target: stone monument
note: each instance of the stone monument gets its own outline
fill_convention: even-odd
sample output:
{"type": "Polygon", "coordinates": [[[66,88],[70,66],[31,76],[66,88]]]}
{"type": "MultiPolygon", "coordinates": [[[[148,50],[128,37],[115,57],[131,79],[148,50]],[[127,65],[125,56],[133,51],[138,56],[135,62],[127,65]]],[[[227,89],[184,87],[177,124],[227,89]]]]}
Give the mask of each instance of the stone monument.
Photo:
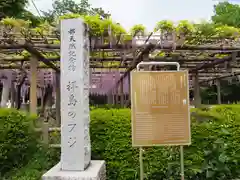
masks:
{"type": "Polygon", "coordinates": [[[106,180],[106,171],[105,162],[100,160],[91,161],[91,147],[89,131],[90,112],[89,107],[89,46],[88,29],[82,19],[76,18],[78,19],[67,19],[61,21],[61,161],[41,177],[44,180],[106,180]]]}

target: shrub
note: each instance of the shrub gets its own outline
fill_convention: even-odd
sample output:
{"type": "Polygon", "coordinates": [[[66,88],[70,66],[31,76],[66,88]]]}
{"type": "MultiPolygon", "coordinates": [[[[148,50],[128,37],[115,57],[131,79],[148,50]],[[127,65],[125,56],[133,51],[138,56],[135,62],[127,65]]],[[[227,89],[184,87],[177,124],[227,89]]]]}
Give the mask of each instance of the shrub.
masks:
{"type": "MultiPolygon", "coordinates": [[[[232,179],[238,177],[240,173],[239,169],[240,165],[240,116],[238,115],[240,112],[240,106],[234,105],[233,108],[222,106],[208,110],[208,112],[204,112],[200,110],[196,111],[199,115],[208,113],[208,116],[204,116],[205,121],[201,122],[198,121],[194,118],[192,118],[192,145],[188,147],[184,147],[185,163],[185,173],[186,179],[232,179]]],[[[131,180],[138,179],[139,169],[138,149],[131,146],[131,134],[130,113],[129,109],[94,109],[91,114],[91,129],[92,151],[92,155],[94,159],[104,159],[107,163],[107,176],[109,180],[131,180]]],[[[164,179],[168,180],[175,179],[179,179],[180,175],[180,168],[179,147],[154,147],[152,148],[145,148],[144,157],[144,168],[146,175],[146,179],[153,180],[160,180],[164,179]]]]}
{"type": "MultiPolygon", "coordinates": [[[[217,106],[206,111],[197,109],[193,111],[199,115],[192,117],[192,146],[184,147],[185,179],[202,180],[219,180],[234,179],[239,177],[240,173],[239,169],[240,165],[240,105],[232,105],[230,106],[217,106]],[[204,121],[200,121],[194,117],[204,116],[204,121]]],[[[91,127],[92,159],[101,159],[106,161],[107,165],[107,179],[112,180],[132,180],[139,179],[139,150],[136,148],[132,148],[131,139],[131,122],[130,117],[131,113],[129,109],[98,109],[94,108],[91,112],[91,127]]],[[[180,166],[179,147],[155,147],[151,148],[144,148],[144,170],[146,175],[145,179],[152,180],[171,180],[180,179],[180,166]]],[[[43,170],[48,170],[49,166],[43,163],[36,165],[39,161],[40,156],[36,161],[36,164],[31,163],[31,166],[22,171],[17,173],[18,175],[12,177],[12,179],[27,179],[31,180],[39,178],[43,170]]]]}
{"type": "Polygon", "coordinates": [[[91,131],[92,153],[92,159],[104,159],[107,163],[107,169],[108,179],[113,180],[123,179],[125,180],[132,179],[136,179],[137,175],[139,163],[137,154],[138,150],[131,147],[131,134],[130,117],[130,113],[129,109],[96,109],[91,112],[91,131]]]}
{"type": "Polygon", "coordinates": [[[32,122],[35,118],[33,116],[29,116],[21,112],[14,109],[0,109],[0,171],[2,175],[14,167],[19,166],[25,163],[36,149],[37,145],[36,136],[31,127],[32,122]]]}

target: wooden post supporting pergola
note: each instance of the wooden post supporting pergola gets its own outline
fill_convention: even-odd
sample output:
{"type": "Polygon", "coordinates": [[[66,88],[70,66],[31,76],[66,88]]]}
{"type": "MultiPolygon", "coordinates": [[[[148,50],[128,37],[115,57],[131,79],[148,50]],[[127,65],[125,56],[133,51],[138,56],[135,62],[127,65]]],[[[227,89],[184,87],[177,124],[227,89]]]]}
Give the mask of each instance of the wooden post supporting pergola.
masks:
{"type": "Polygon", "coordinates": [[[221,87],[220,80],[218,79],[216,80],[217,92],[217,103],[220,104],[221,104],[221,87]]]}
{"type": "Polygon", "coordinates": [[[31,56],[33,57],[30,60],[30,75],[31,73],[30,78],[30,113],[33,114],[37,114],[37,74],[38,60],[35,56],[31,56]]]}
{"type": "Polygon", "coordinates": [[[60,89],[60,74],[58,71],[56,74],[56,102],[55,100],[56,104],[56,124],[59,128],[61,124],[61,112],[60,114],[61,110],[61,104],[60,89]]]}
{"type": "Polygon", "coordinates": [[[199,74],[200,73],[196,72],[194,78],[194,106],[197,108],[201,106],[201,100],[200,89],[199,78],[199,74]]]}

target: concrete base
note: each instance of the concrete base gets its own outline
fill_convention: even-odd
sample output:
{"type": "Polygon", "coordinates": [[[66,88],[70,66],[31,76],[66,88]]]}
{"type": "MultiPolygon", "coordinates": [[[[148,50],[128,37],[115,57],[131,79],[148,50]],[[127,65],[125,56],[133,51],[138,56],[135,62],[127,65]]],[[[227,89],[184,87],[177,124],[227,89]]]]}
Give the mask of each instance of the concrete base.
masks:
{"type": "Polygon", "coordinates": [[[61,166],[60,162],[51,169],[46,173],[42,176],[42,180],[106,180],[106,168],[105,161],[98,160],[94,160],[93,162],[92,160],[88,168],[84,171],[61,171],[61,166]]]}

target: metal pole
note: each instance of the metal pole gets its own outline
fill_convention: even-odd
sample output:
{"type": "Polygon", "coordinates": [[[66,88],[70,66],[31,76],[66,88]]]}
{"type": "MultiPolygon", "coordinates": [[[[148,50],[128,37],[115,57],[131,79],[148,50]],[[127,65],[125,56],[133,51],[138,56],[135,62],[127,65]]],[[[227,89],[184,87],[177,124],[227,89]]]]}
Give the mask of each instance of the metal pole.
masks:
{"type": "Polygon", "coordinates": [[[183,146],[180,146],[180,157],[181,171],[181,180],[184,180],[184,157],[183,146]]]}
{"type": "Polygon", "coordinates": [[[143,154],[143,150],[141,146],[139,149],[139,155],[140,169],[140,180],[144,180],[144,175],[143,162],[143,156],[142,158],[143,154]]]}
{"type": "Polygon", "coordinates": [[[177,71],[181,70],[180,69],[180,64],[177,62],[139,62],[141,63],[137,64],[137,68],[136,66],[138,72],[140,70],[140,66],[151,65],[173,65],[177,66],[177,71]]]}

